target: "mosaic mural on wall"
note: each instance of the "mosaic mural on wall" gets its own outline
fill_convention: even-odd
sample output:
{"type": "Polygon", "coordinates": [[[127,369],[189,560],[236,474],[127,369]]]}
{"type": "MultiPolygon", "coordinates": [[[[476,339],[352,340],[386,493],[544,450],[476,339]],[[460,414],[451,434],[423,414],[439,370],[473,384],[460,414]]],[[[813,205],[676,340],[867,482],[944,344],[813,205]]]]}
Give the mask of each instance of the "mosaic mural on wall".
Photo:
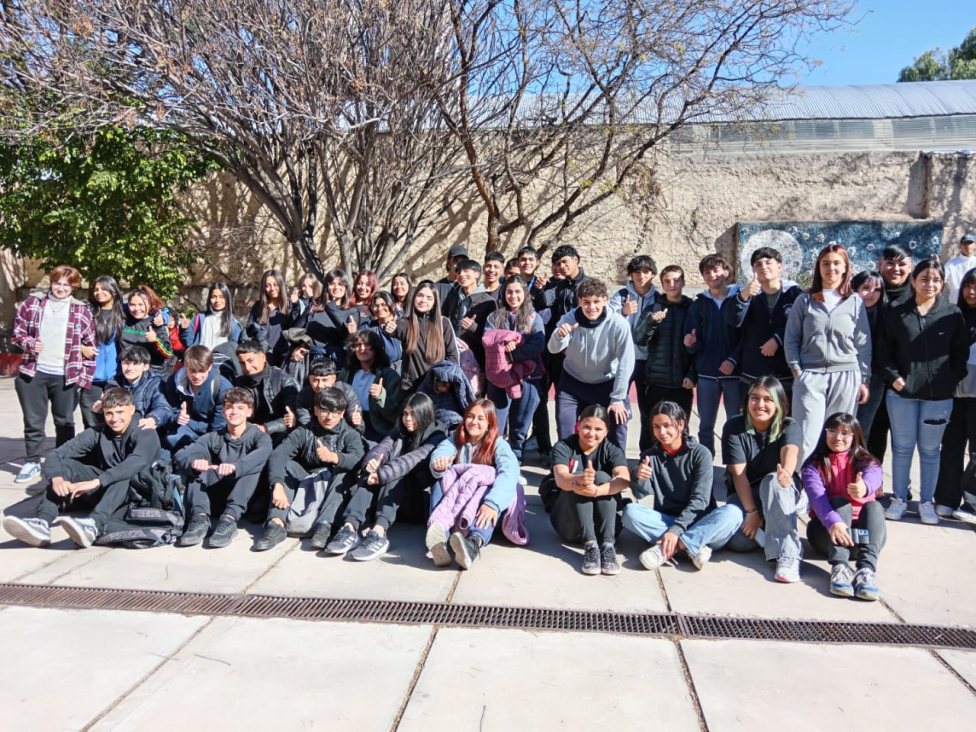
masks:
{"type": "Polygon", "coordinates": [[[774,247],[784,256],[783,277],[797,281],[804,288],[809,286],[817,256],[824,246],[834,243],[844,246],[849,254],[854,272],[869,268],[877,269],[877,263],[884,248],[895,243],[902,244],[912,251],[914,262],[933,254],[941,255],[943,226],[941,220],[921,220],[917,221],[875,221],[739,222],[737,229],[738,282],[744,285],[752,278],[750,259],[753,251],[761,247],[774,247]]]}

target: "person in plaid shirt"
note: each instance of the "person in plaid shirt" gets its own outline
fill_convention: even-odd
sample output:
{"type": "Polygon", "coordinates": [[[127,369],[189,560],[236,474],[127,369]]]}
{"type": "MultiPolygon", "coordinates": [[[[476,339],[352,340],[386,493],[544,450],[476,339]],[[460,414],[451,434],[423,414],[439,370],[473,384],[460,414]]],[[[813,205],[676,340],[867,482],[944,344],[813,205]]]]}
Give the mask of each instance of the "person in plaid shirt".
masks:
{"type": "Polygon", "coordinates": [[[23,412],[26,461],[14,482],[26,483],[40,475],[40,455],[45,436],[45,423],[50,405],[56,432],[56,446],[60,447],[75,436],[74,413],[79,401],[80,390],[91,388],[97,352],[94,325],[88,304],[73,297],[74,290],[81,285],[81,274],[72,267],[60,265],[49,274],[50,290],[33,292],[21,305],[15,320],[13,343],[24,351],[15,388],[23,412]]]}

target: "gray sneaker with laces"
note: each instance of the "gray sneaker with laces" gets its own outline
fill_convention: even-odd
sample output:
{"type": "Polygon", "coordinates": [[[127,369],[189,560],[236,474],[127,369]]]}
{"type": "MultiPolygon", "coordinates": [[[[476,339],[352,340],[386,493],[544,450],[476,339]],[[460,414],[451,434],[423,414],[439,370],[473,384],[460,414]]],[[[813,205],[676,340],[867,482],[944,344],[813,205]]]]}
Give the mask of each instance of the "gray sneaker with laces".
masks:
{"type": "Polygon", "coordinates": [[[595,541],[590,541],[584,545],[583,563],[581,569],[583,575],[594,576],[601,574],[601,556],[599,548],[595,541]]]}
{"type": "Polygon", "coordinates": [[[774,580],[785,583],[794,583],[799,581],[800,560],[796,557],[780,557],[777,561],[777,565],[774,580]]]}
{"type": "Polygon", "coordinates": [[[94,521],[90,518],[77,518],[66,516],[61,519],[61,525],[72,540],[81,547],[86,548],[91,546],[94,542],[98,535],[98,531],[94,521]]]}
{"type": "Polygon", "coordinates": [[[362,540],[359,546],[351,554],[352,559],[358,561],[368,561],[387,553],[389,546],[389,541],[385,534],[383,536],[374,530],[370,530],[362,540]]]}
{"type": "Polygon", "coordinates": [[[42,547],[50,545],[51,541],[51,533],[49,524],[45,521],[37,518],[21,518],[13,516],[5,516],[2,525],[5,532],[11,536],[31,546],[42,547]]]}
{"type": "Polygon", "coordinates": [[[326,553],[337,556],[341,556],[352,550],[357,548],[360,544],[360,537],[358,531],[345,524],[339,530],[333,539],[329,542],[325,548],[326,553]]]}

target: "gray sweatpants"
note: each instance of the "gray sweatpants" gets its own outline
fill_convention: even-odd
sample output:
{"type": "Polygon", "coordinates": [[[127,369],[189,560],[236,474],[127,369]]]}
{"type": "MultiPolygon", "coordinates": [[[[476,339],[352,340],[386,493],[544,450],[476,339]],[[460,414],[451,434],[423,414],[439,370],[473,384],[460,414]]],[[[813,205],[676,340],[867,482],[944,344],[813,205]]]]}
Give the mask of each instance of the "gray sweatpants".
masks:
{"type": "Polygon", "coordinates": [[[857,370],[826,373],[821,373],[803,370],[794,381],[793,392],[792,417],[800,424],[803,436],[798,465],[802,464],[813,452],[821,435],[826,419],[835,413],[840,412],[854,414],[856,410],[858,393],[861,382],[861,374],[857,370]]]}

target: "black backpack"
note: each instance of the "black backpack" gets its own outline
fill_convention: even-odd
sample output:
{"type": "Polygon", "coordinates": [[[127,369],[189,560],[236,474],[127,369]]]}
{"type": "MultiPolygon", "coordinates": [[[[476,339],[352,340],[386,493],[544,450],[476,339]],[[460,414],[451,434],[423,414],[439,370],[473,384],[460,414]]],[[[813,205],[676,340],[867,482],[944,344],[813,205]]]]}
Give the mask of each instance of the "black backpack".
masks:
{"type": "Polygon", "coordinates": [[[95,543],[99,545],[119,545],[127,548],[142,549],[171,544],[182,534],[185,520],[183,496],[184,489],[180,478],[172,472],[170,463],[160,460],[131,480],[129,492],[129,502],[118,509],[107,521],[95,543]]]}

